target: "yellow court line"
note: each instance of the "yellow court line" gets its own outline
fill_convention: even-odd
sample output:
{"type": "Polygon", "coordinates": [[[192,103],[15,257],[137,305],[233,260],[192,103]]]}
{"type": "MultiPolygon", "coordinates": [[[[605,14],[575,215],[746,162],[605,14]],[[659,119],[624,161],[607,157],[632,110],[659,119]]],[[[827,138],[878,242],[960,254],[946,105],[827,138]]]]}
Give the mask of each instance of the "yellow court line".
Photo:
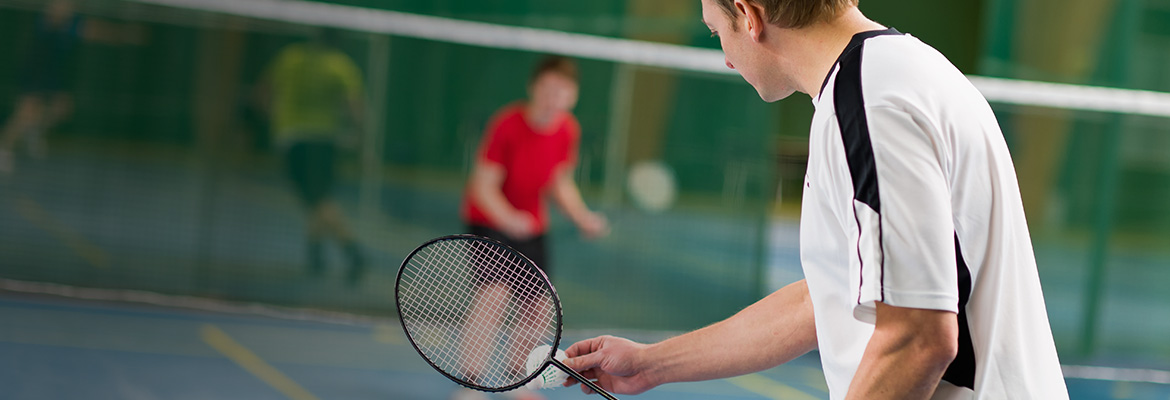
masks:
{"type": "Polygon", "coordinates": [[[70,229],[55,218],[36,202],[30,198],[21,196],[16,202],[16,208],[19,214],[42,229],[51,233],[92,266],[99,268],[107,268],[109,263],[107,254],[96,246],[89,242],[81,235],[70,229]]]}
{"type": "Polygon", "coordinates": [[[1112,399],[1129,399],[1133,398],[1133,387],[1132,383],[1128,382],[1114,382],[1112,390],[1112,399]]]}
{"type": "Polygon", "coordinates": [[[209,324],[204,324],[201,329],[201,337],[205,342],[252,374],[293,400],[319,400],[315,396],[263,360],[246,348],[238,343],[216,326],[209,324]]]}
{"type": "Polygon", "coordinates": [[[806,367],[802,373],[804,377],[804,383],[808,386],[820,389],[827,393],[829,390],[823,370],[816,368],[810,368],[806,367]]]}
{"type": "Polygon", "coordinates": [[[779,382],[765,377],[758,374],[751,374],[727,379],[730,383],[770,399],[779,400],[818,400],[818,398],[779,382]]]}
{"type": "Polygon", "coordinates": [[[402,345],[406,343],[402,336],[400,326],[388,324],[377,324],[373,330],[373,336],[375,341],[381,343],[387,343],[393,345],[402,345]]]}

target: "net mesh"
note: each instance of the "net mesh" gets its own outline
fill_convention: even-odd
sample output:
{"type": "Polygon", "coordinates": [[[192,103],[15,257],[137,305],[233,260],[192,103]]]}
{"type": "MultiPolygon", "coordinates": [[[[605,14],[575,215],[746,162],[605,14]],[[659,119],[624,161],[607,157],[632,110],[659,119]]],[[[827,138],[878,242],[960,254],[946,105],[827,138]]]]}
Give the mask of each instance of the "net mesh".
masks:
{"type": "MultiPolygon", "coordinates": [[[[543,52],[561,53],[580,60],[581,94],[576,112],[582,128],[576,179],[587,204],[608,216],[613,233],[601,241],[581,241],[569,220],[551,212],[549,236],[559,300],[573,312],[572,329],[692,330],[725,318],[778,288],[803,278],[798,246],[799,216],[812,103],[798,97],[774,104],[761,103],[751,86],[725,67],[716,40],[700,22],[700,2],[660,0],[599,0],[583,2],[522,2],[375,0],[74,0],[77,13],[98,36],[78,39],[59,76],[72,98],[72,112],[59,124],[15,144],[13,173],[0,178],[0,280],[114,291],[122,299],[144,292],[379,316],[396,314],[385,293],[393,290],[398,264],[421,242],[465,229],[459,211],[477,146],[494,111],[524,96],[528,74],[543,52]],[[310,274],[309,217],[289,177],[288,156],[258,100],[266,71],[287,47],[300,44],[327,26],[341,29],[335,45],[361,69],[368,118],[352,148],[339,147],[334,200],[363,249],[368,270],[363,278],[345,285],[354,258],[333,243],[323,244],[321,273],[310,274]],[[658,212],[641,208],[628,184],[636,165],[655,160],[669,167],[676,182],[674,204],[658,212]],[[669,2],[680,14],[664,17],[661,8],[628,4],[669,2]]],[[[961,67],[993,105],[1015,162],[1057,346],[1063,359],[1087,353],[1161,363],[1170,358],[1170,319],[1149,318],[1170,306],[1170,139],[1170,39],[1165,2],[1075,2],[1077,7],[1108,4],[1126,12],[1077,12],[1104,21],[1071,25],[1060,17],[1039,29],[1027,0],[999,0],[994,14],[981,13],[975,2],[942,10],[888,2],[863,5],[866,14],[923,39],[961,67]],[[1044,33],[1063,26],[1093,26],[1082,41],[1044,33]]],[[[9,124],[19,107],[39,45],[37,27],[46,9],[46,0],[0,0],[0,66],[0,124],[9,124]]]]}
{"type": "MultiPolygon", "coordinates": [[[[524,368],[531,351],[542,344],[555,348],[560,322],[551,286],[536,266],[516,253],[496,243],[469,237],[436,240],[421,248],[405,262],[399,276],[397,297],[403,324],[415,347],[432,365],[452,378],[465,384],[491,390],[517,385],[531,375],[524,368]]],[[[540,354],[547,358],[552,354],[540,354]]]]}

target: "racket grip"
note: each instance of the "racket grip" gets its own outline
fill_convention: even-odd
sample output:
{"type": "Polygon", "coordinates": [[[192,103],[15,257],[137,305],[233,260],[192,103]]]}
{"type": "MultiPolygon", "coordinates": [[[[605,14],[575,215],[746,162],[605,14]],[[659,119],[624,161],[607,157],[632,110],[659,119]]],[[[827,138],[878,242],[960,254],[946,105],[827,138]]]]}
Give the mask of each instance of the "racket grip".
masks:
{"type": "Polygon", "coordinates": [[[554,358],[549,361],[558,368],[565,372],[581,383],[586,385],[595,392],[609,400],[619,400],[607,392],[595,383],[585,378],[573,369],[566,366],[560,361],[554,358]]]}

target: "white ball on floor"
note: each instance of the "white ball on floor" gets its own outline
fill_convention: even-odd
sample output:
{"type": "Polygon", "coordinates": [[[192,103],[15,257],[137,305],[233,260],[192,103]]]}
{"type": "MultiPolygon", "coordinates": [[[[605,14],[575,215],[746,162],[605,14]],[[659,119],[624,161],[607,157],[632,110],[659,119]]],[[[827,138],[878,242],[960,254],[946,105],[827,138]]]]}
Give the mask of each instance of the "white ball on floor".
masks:
{"type": "MultiPolygon", "coordinates": [[[[568,379],[569,375],[555,366],[548,364],[546,368],[537,376],[524,386],[531,389],[540,389],[561,387],[566,380],[568,379]]],[[[551,345],[540,345],[535,348],[528,357],[526,363],[526,373],[530,375],[535,372],[538,368],[544,367],[551,349],[551,345]]],[[[563,350],[557,349],[555,359],[562,361],[567,358],[567,354],[563,350]]]]}

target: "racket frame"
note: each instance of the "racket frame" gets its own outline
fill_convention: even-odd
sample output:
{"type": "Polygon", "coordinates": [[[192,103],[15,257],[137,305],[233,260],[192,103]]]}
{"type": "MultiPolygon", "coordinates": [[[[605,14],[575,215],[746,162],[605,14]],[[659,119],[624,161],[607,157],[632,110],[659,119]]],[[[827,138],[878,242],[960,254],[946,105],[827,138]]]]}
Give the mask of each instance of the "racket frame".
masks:
{"type": "MultiPolygon", "coordinates": [[[[402,311],[400,290],[402,277],[409,263],[419,251],[438,242],[454,240],[470,241],[481,241],[501,248],[525,260],[528,267],[534,269],[550,292],[555,310],[556,327],[554,341],[546,358],[545,366],[555,362],[563,370],[578,379],[583,381],[579,374],[555,360],[553,356],[559,347],[562,333],[562,310],[558,294],[547,275],[528,257],[516,250],[497,240],[481,236],[466,234],[455,234],[432,239],[414,249],[404,260],[399,269],[395,282],[395,293],[396,307],[399,319],[406,337],[418,354],[433,368],[449,379],[471,389],[488,392],[503,392],[516,389],[528,383],[538,376],[543,371],[544,367],[538,369],[517,383],[499,388],[484,387],[464,380],[451,375],[438,366],[419,348],[406,325],[405,318],[402,311]]],[[[588,385],[596,391],[600,389],[589,383],[588,385]]],[[[611,395],[606,397],[614,400],[611,395]]]]}

